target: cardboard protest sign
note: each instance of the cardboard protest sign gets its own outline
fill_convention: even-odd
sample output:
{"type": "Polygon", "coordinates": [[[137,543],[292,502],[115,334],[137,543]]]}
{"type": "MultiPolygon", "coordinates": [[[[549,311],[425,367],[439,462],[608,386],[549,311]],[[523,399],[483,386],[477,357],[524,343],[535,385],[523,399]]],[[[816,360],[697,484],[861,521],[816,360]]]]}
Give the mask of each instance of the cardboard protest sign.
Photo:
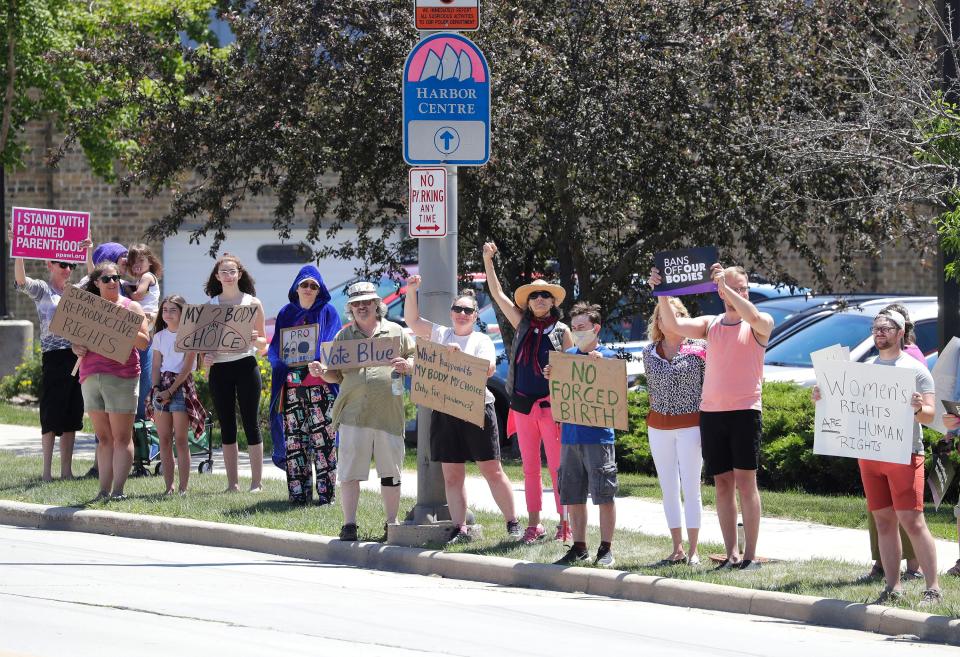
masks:
{"type": "Polygon", "coordinates": [[[320,360],[327,368],[337,370],[356,369],[365,367],[390,365],[395,358],[402,356],[401,349],[401,341],[399,337],[392,338],[371,338],[359,340],[346,340],[326,342],[321,344],[320,360]]]}
{"type": "Polygon", "coordinates": [[[64,290],[50,325],[51,332],[70,341],[73,345],[81,345],[92,351],[121,364],[128,360],[145,315],[136,313],[75,286],[68,285],[64,290]]]}
{"type": "Polygon", "coordinates": [[[841,346],[839,343],[810,353],[812,364],[815,370],[819,369],[824,363],[831,361],[849,361],[849,347],[841,346]]]}
{"type": "Polygon", "coordinates": [[[931,494],[931,498],[937,510],[942,502],[944,496],[953,481],[956,474],[956,466],[951,459],[950,456],[954,448],[953,439],[933,445],[932,451],[931,466],[926,478],[931,494]]]}
{"type": "Polygon", "coordinates": [[[250,350],[258,309],[257,305],[221,305],[220,304],[187,304],[183,309],[174,349],[179,352],[240,353],[250,350]]]}
{"type": "Polygon", "coordinates": [[[658,252],[655,256],[654,263],[662,278],[662,282],[653,291],[653,296],[675,296],[711,292],[715,292],[717,288],[710,277],[710,267],[719,260],[716,247],[700,247],[696,248],[658,252]]]}
{"type": "Polygon", "coordinates": [[[32,259],[51,260],[71,263],[83,263],[86,259],[86,251],[82,243],[90,234],[90,213],[43,209],[14,207],[12,211],[11,228],[11,257],[32,259]]]}
{"type": "Polygon", "coordinates": [[[280,329],[280,356],[287,365],[291,366],[310,362],[316,359],[316,346],[319,335],[319,325],[317,323],[280,329]]]}
{"type": "Polygon", "coordinates": [[[847,457],[906,464],[911,460],[914,432],[914,410],[909,402],[916,389],[915,372],[910,369],[870,364],[835,361],[822,362],[816,373],[821,399],[816,405],[814,447],[814,454],[847,457]]]}
{"type": "MultiPolygon", "coordinates": [[[[936,398],[940,400],[954,400],[957,386],[957,375],[958,355],[960,355],[960,338],[954,336],[940,353],[938,359],[931,372],[934,379],[936,398]]],[[[941,433],[946,433],[947,429],[943,422],[938,408],[932,422],[926,426],[941,433]]]]}
{"type": "Polygon", "coordinates": [[[569,354],[553,351],[548,354],[551,368],[549,386],[553,419],[559,422],[627,430],[628,426],[626,361],[619,359],[609,359],[569,354]]]}
{"type": "Polygon", "coordinates": [[[488,360],[469,355],[451,347],[418,338],[410,398],[412,402],[459,418],[481,427],[484,425],[484,412],[487,374],[490,364],[488,360]]]}

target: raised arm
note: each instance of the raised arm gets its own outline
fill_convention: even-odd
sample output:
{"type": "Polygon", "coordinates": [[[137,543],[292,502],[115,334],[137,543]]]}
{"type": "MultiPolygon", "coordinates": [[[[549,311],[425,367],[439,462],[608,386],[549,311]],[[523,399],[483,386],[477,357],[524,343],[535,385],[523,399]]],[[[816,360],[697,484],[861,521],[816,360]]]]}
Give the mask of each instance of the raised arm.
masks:
{"type": "MultiPolygon", "coordinates": [[[[658,296],[658,318],[663,332],[678,334],[689,339],[705,339],[711,321],[714,317],[709,315],[692,318],[677,318],[669,302],[670,296],[658,296]]],[[[661,283],[662,279],[658,270],[655,266],[650,271],[648,283],[652,289],[661,283]]]]}
{"type": "Polygon", "coordinates": [[[23,258],[15,258],[14,260],[15,268],[14,266],[15,279],[16,285],[23,287],[26,283],[25,267],[23,258]]]}
{"type": "Polygon", "coordinates": [[[433,324],[429,321],[424,319],[420,316],[417,292],[421,283],[421,276],[416,274],[408,277],[404,305],[404,319],[407,325],[413,332],[417,336],[429,339],[432,332],[433,324]]]}
{"type": "Polygon", "coordinates": [[[488,289],[492,298],[497,304],[501,311],[514,328],[518,327],[522,317],[522,312],[508,295],[503,290],[495,271],[493,260],[498,250],[494,242],[486,242],[483,247],[483,259],[488,289]]]}
{"type": "Polygon", "coordinates": [[[725,272],[722,265],[716,263],[711,266],[711,276],[717,285],[718,291],[726,302],[733,306],[742,319],[749,324],[758,338],[768,338],[774,329],[774,321],[771,315],[759,311],[751,301],[728,287],[726,283],[725,272]]]}

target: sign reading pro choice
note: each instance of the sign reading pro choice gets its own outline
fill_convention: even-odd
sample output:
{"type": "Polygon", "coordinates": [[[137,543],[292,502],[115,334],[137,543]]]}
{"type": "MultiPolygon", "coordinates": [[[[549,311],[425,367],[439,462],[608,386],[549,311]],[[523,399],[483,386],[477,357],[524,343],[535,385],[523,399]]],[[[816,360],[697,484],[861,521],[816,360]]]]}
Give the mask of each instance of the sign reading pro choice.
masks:
{"type": "Polygon", "coordinates": [[[910,463],[913,445],[914,427],[914,410],[909,402],[916,387],[915,373],[911,369],[836,360],[827,360],[820,363],[816,372],[821,399],[816,405],[814,448],[816,454],[857,458],[904,464],[910,463]]]}
{"type": "Polygon", "coordinates": [[[628,430],[626,370],[626,362],[619,359],[607,359],[568,354],[552,351],[548,354],[551,368],[549,384],[552,413],[554,421],[598,427],[611,427],[622,430],[628,430]]]}

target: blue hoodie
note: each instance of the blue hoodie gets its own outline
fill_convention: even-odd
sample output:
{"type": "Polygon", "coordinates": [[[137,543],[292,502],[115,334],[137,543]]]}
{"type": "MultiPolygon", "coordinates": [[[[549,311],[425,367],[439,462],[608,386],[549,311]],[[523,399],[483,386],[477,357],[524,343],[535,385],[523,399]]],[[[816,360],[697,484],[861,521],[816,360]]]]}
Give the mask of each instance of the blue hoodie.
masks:
{"type": "MultiPolygon", "coordinates": [[[[331,341],[341,327],[340,315],[330,303],[331,296],[325,285],[318,269],[312,265],[304,265],[296,276],[288,292],[289,302],[278,313],[273,336],[267,355],[272,368],[270,415],[271,434],[273,442],[272,460],[277,467],[286,470],[286,455],[283,417],[279,411],[281,396],[289,368],[280,355],[280,341],[281,329],[314,323],[319,325],[317,350],[319,354],[320,343],[331,341]],[[315,280],[320,286],[316,300],[310,308],[305,309],[300,306],[297,290],[299,283],[308,278],[315,280]]],[[[330,385],[335,395],[338,391],[338,386],[330,385]]]]}

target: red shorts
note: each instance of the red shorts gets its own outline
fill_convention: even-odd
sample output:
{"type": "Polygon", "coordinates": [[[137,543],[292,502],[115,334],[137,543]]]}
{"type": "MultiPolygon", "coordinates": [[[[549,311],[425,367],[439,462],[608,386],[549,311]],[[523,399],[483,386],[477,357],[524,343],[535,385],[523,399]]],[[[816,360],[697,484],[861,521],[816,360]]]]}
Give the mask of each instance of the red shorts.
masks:
{"type": "Polygon", "coordinates": [[[923,511],[924,477],[924,455],[914,453],[910,464],[900,464],[862,459],[858,459],[862,482],[866,496],[868,510],[872,512],[892,506],[896,510],[910,510],[923,511]]]}

